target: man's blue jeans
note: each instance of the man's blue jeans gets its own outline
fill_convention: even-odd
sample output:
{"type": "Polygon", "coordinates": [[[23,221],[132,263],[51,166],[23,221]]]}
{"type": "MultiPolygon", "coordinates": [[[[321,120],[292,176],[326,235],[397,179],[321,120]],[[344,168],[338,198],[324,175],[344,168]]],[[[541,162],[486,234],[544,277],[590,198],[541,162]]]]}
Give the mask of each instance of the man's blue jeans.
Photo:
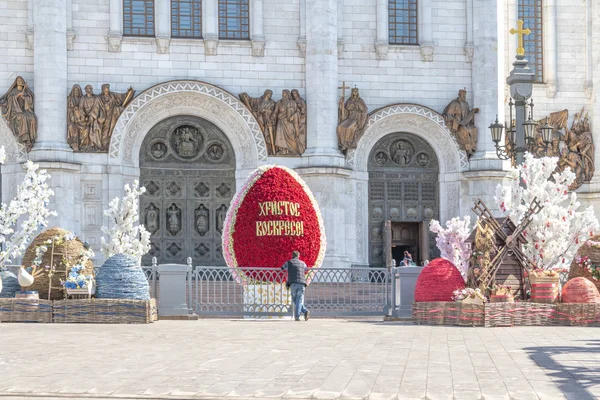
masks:
{"type": "Polygon", "coordinates": [[[299,319],[301,313],[305,313],[307,310],[304,304],[305,288],[307,287],[303,284],[293,283],[290,286],[292,300],[294,307],[294,315],[295,319],[299,319]]]}

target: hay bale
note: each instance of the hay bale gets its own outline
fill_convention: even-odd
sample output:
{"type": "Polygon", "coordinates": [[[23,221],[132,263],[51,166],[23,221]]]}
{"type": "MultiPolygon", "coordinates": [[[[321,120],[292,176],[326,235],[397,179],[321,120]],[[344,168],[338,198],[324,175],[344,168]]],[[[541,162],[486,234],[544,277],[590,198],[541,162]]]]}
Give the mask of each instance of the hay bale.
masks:
{"type": "Polygon", "coordinates": [[[17,277],[16,275],[9,271],[2,271],[0,274],[0,280],[2,280],[2,290],[0,293],[0,298],[14,298],[16,291],[20,291],[20,288],[17,277]]]}
{"type": "Polygon", "coordinates": [[[562,303],[600,303],[600,293],[596,287],[589,279],[582,277],[578,277],[568,281],[563,288],[562,293],[562,303]]]}
{"type": "Polygon", "coordinates": [[[138,260],[131,256],[123,254],[118,254],[109,258],[98,270],[96,276],[96,298],[113,299],[150,300],[148,279],[139,264],[138,260]]]}
{"type": "Polygon", "coordinates": [[[415,289],[415,302],[445,302],[452,301],[452,295],[455,290],[465,288],[465,283],[463,278],[458,269],[448,260],[441,258],[437,258],[432,261],[423,269],[418,278],[415,289]]]}
{"type": "MultiPolygon", "coordinates": [[[[40,268],[45,272],[37,277],[32,285],[26,290],[34,290],[39,292],[40,299],[55,300],[59,300],[65,298],[65,292],[60,283],[61,280],[65,280],[70,270],[66,268],[63,261],[67,262],[70,267],[77,264],[81,256],[86,250],[82,241],[76,238],[54,246],[54,256],[52,256],[52,246],[48,246],[48,251],[44,254],[40,268]],[[55,272],[50,281],[48,274],[43,267],[47,265],[55,265],[55,272]],[[50,285],[52,289],[49,299],[48,294],[50,285]]],[[[39,234],[25,252],[22,263],[26,267],[31,267],[36,257],[36,248],[44,244],[47,240],[68,235],[70,232],[60,228],[51,228],[39,234]]],[[[89,260],[84,265],[84,275],[93,275],[94,271],[93,261],[89,260]]]]}
{"type": "MultiPolygon", "coordinates": [[[[579,248],[576,255],[582,258],[587,256],[593,265],[600,265],[600,248],[593,245],[594,242],[600,242],[600,235],[590,237],[589,241],[592,242],[592,245],[585,244],[579,248]]],[[[595,280],[587,269],[579,265],[577,261],[578,257],[575,257],[570,267],[569,280],[579,277],[583,277],[589,279],[596,287],[600,292],[600,280],[595,280]]]]}

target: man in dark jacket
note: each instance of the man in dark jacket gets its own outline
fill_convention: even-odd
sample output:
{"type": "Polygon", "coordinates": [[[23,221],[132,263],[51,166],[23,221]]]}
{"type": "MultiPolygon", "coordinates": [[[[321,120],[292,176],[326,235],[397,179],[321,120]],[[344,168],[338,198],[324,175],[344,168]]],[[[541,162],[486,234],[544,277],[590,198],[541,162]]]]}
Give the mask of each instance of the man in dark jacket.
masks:
{"type": "Polygon", "coordinates": [[[290,287],[292,299],[294,306],[294,316],[296,321],[300,321],[300,313],[304,313],[304,319],[309,320],[309,310],[304,305],[304,300],[306,285],[306,277],[307,267],[305,263],[299,259],[300,252],[296,251],[292,251],[292,259],[286,262],[280,269],[288,271],[288,283],[290,287]]]}

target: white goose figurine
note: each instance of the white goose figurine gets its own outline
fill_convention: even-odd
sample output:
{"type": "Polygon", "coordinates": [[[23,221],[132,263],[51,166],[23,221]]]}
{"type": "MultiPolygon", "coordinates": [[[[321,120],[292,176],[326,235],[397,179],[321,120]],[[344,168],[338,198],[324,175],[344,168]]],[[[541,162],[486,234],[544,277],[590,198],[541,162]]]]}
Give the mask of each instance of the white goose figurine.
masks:
{"type": "MultiPolygon", "coordinates": [[[[26,271],[22,265],[19,269],[18,274],[18,281],[21,287],[27,287],[32,285],[34,281],[34,276],[33,276],[26,271]]],[[[35,267],[33,271],[34,275],[35,273],[35,267]]]]}

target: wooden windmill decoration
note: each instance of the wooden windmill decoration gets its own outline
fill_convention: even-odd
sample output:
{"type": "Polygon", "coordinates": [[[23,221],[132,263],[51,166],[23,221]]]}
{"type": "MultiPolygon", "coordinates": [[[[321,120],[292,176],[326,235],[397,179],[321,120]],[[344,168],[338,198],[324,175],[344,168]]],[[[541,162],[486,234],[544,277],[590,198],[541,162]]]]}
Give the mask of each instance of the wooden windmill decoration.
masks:
{"type": "Polygon", "coordinates": [[[510,285],[512,293],[515,298],[524,298],[525,288],[525,277],[524,270],[529,271],[537,266],[522,252],[521,245],[527,242],[523,233],[531,222],[532,216],[540,212],[543,207],[535,197],[518,226],[508,216],[503,220],[496,219],[480,198],[472,209],[479,218],[481,223],[487,225],[494,233],[495,253],[488,266],[482,270],[478,280],[483,287],[490,288],[496,283],[500,285],[510,285]]]}

